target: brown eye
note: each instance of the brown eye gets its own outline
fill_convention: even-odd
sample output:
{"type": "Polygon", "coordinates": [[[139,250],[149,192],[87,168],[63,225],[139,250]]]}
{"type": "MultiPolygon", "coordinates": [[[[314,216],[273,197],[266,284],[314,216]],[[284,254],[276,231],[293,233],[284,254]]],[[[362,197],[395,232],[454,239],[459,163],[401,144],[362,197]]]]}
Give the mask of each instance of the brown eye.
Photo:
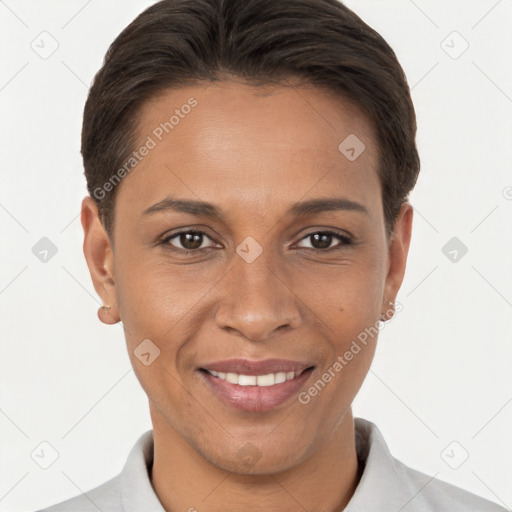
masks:
{"type": "Polygon", "coordinates": [[[198,232],[190,232],[186,233],[179,234],[178,241],[182,244],[183,248],[191,250],[200,248],[202,244],[203,240],[203,234],[198,232]]]}
{"type": "Polygon", "coordinates": [[[313,247],[317,249],[325,249],[329,248],[332,242],[333,236],[329,234],[323,233],[317,233],[309,236],[312,242],[313,247]]]}
{"type": "Polygon", "coordinates": [[[341,248],[344,246],[350,245],[352,241],[349,237],[336,233],[328,231],[323,231],[319,232],[311,233],[304,237],[301,241],[309,240],[311,245],[311,249],[321,251],[326,251],[330,249],[336,249],[341,248]],[[332,246],[332,242],[336,240],[342,242],[337,245],[332,246]]]}
{"type": "Polygon", "coordinates": [[[199,251],[213,246],[202,247],[203,244],[206,238],[210,239],[206,233],[199,231],[190,230],[188,231],[183,231],[169,236],[162,240],[162,244],[167,245],[176,250],[186,252],[199,251]],[[171,244],[171,240],[175,241],[171,244]]]}

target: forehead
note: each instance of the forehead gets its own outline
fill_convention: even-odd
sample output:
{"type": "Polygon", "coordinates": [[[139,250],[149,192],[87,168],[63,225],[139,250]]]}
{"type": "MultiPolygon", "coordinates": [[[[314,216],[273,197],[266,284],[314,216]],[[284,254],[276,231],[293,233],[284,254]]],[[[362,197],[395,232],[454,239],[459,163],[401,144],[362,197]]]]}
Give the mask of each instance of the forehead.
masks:
{"type": "Polygon", "coordinates": [[[169,193],[207,200],[221,198],[225,201],[251,201],[263,208],[271,207],[281,200],[287,203],[294,202],[308,193],[315,196],[338,192],[363,202],[372,203],[381,192],[377,174],[378,152],[372,125],[356,105],[317,87],[265,86],[252,86],[233,81],[214,83],[209,83],[165,91],[145,104],[140,113],[137,132],[139,144],[152,147],[124,180],[122,193],[136,209],[141,211],[169,193]],[[357,159],[349,158],[354,152],[346,154],[347,144],[355,149],[357,159]]]}

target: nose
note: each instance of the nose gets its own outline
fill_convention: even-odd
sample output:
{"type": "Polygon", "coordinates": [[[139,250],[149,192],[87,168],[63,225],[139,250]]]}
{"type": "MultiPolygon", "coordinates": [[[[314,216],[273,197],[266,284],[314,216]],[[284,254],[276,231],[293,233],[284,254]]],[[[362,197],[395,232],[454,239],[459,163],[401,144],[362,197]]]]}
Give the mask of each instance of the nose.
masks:
{"type": "Polygon", "coordinates": [[[284,272],[278,271],[273,253],[264,250],[260,256],[249,264],[237,255],[235,259],[234,266],[223,281],[220,301],[216,313],[216,322],[219,327],[244,337],[251,341],[264,341],[272,337],[275,331],[296,328],[301,324],[301,314],[297,303],[298,299],[290,286],[284,272]]]}

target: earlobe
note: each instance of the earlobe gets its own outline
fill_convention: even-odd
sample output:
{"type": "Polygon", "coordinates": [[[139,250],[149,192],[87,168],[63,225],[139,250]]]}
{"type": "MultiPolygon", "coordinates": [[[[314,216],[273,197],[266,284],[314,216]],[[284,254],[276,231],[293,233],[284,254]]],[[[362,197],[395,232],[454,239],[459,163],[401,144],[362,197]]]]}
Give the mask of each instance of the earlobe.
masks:
{"type": "Polygon", "coordinates": [[[385,312],[381,313],[380,320],[381,322],[385,322],[390,320],[394,316],[395,312],[395,303],[391,301],[385,301],[387,302],[387,306],[385,312]]]}
{"type": "Polygon", "coordinates": [[[82,201],[81,216],[81,221],[84,232],[84,237],[83,250],[95,290],[101,298],[103,303],[110,306],[107,308],[102,306],[98,311],[98,317],[103,323],[110,324],[116,323],[120,321],[115,304],[115,297],[114,262],[113,253],[108,236],[103,226],[99,217],[99,212],[96,204],[90,196],[86,196],[82,201]]]}
{"type": "Polygon", "coordinates": [[[402,206],[396,220],[394,229],[389,242],[389,266],[385,284],[383,310],[388,309],[388,302],[395,300],[404,278],[411,237],[413,213],[413,206],[406,201],[402,206]]]}
{"type": "Polygon", "coordinates": [[[98,308],[98,317],[100,321],[104,323],[109,325],[117,323],[121,320],[117,316],[117,318],[112,315],[112,306],[110,305],[102,305],[102,306],[98,308]]]}

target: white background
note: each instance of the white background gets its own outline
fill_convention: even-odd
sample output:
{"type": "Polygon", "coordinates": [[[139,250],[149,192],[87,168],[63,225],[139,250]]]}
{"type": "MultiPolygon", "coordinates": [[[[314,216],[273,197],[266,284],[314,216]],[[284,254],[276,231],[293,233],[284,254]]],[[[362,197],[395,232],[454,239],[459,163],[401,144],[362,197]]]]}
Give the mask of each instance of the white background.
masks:
{"type": "MultiPolygon", "coordinates": [[[[355,414],[377,423],[395,456],[407,464],[507,506],[512,507],[512,390],[510,372],[512,365],[512,165],[512,1],[348,0],[347,5],[384,36],[396,52],[411,85],[418,118],[418,143],[422,164],[419,181],[410,199],[415,209],[414,229],[406,276],[398,299],[405,308],[382,331],[374,364],[354,406],[355,414]],[[441,249],[454,236],[466,245],[469,251],[454,264],[441,249]],[[461,460],[466,450],[470,457],[457,469],[449,468],[461,460]],[[456,59],[465,41],[451,32],[457,31],[470,47],[456,59]]],[[[111,41],[151,1],[119,0],[18,1],[0,0],[0,147],[1,161],[0,220],[1,224],[0,307],[1,350],[0,359],[0,510],[9,511],[36,510],[99,485],[120,471],[135,440],[151,426],[145,397],[130,367],[121,325],[107,326],[100,323],[95,313],[101,303],[93,288],[82,251],[83,235],[79,217],[80,202],[86,191],[79,148],[82,111],[89,85],[111,41]],[[46,470],[39,467],[29,455],[44,440],[56,449],[60,457],[46,470]],[[58,50],[44,60],[30,46],[44,30],[58,42],[58,50]],[[57,246],[58,253],[45,264],[35,257],[31,248],[44,236],[57,246]]]]}

